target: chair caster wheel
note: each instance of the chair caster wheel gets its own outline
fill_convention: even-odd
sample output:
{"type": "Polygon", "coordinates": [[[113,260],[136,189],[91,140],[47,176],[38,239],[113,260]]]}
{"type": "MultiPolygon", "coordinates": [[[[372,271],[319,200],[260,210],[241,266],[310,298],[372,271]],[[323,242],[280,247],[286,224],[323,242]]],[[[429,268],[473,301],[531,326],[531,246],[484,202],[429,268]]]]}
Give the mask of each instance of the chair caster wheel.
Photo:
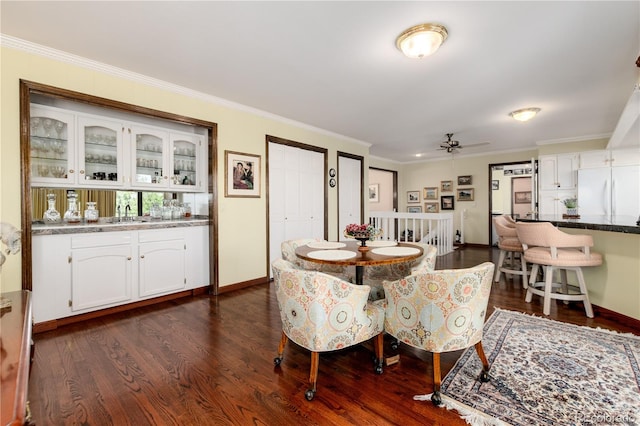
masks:
{"type": "Polygon", "coordinates": [[[441,396],[439,391],[434,391],[431,397],[431,400],[433,404],[437,406],[441,405],[442,401],[441,396]]]}
{"type": "Polygon", "coordinates": [[[273,361],[275,366],[279,366],[281,364],[282,360],[282,358],[280,357],[275,357],[273,361]]]}
{"type": "Polygon", "coordinates": [[[315,395],[315,391],[314,391],[310,389],[305,392],[305,398],[309,401],[313,400],[313,399],[315,395]]]}
{"type": "Polygon", "coordinates": [[[485,370],[484,370],[480,373],[479,380],[484,383],[485,383],[490,381],[489,372],[485,370]]]}
{"type": "Polygon", "coordinates": [[[376,365],[375,369],[375,373],[379,375],[381,375],[383,373],[383,369],[382,365],[376,365]]]}

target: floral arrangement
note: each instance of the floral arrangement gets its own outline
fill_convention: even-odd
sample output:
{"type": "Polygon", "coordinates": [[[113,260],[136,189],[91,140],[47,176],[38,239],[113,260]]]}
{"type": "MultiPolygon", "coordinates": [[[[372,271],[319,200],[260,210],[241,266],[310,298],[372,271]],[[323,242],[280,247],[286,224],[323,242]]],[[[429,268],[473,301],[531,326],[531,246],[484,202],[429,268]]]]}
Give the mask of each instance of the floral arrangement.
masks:
{"type": "Polygon", "coordinates": [[[575,198],[567,198],[562,201],[566,208],[576,208],[577,206],[577,199],[575,198]]]}
{"type": "Polygon", "coordinates": [[[371,239],[381,234],[381,230],[375,227],[370,224],[360,224],[362,225],[354,224],[348,224],[344,231],[344,235],[347,237],[356,238],[367,238],[371,239]]]}

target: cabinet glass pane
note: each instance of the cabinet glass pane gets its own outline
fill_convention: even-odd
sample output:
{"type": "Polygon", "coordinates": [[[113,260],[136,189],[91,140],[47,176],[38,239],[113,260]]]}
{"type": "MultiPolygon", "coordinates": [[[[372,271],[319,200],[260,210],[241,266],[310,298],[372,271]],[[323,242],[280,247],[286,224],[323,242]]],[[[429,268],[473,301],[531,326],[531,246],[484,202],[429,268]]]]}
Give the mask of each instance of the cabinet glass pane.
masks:
{"type": "Polygon", "coordinates": [[[191,141],[178,139],[173,141],[173,183],[179,185],[188,185],[195,186],[196,184],[197,169],[196,152],[196,144],[191,141]]]}
{"type": "Polygon", "coordinates": [[[68,151],[68,123],[53,118],[33,116],[30,120],[30,143],[32,167],[32,176],[42,178],[67,179],[68,151]]]}
{"type": "Polygon", "coordinates": [[[136,167],[135,182],[154,183],[161,181],[163,174],[163,139],[154,135],[141,133],[136,135],[136,167]]]}
{"type": "Polygon", "coordinates": [[[118,159],[117,152],[117,132],[112,129],[100,126],[86,126],[84,129],[83,139],[85,156],[85,179],[90,180],[101,180],[118,181],[117,173],[118,167],[117,163],[118,159]]]}

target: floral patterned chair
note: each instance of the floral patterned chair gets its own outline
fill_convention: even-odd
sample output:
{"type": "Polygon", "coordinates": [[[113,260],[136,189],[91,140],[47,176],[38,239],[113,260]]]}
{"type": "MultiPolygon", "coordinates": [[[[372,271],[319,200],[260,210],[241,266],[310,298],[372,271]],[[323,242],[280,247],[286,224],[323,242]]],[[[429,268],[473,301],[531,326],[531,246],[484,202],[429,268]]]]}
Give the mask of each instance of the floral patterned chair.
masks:
{"type": "Polygon", "coordinates": [[[310,243],[316,241],[322,241],[318,239],[308,238],[306,239],[289,240],[281,242],[281,250],[282,258],[302,269],[309,270],[315,270],[329,274],[351,283],[355,282],[355,266],[346,266],[338,265],[322,264],[306,261],[297,257],[295,253],[296,248],[310,243]]]}
{"type": "Polygon", "coordinates": [[[355,285],[321,272],[298,269],[287,260],[277,259],[272,265],[276,294],[282,322],[282,334],[277,356],[274,360],[276,367],[281,364],[286,343],[290,339],[295,343],[311,351],[311,361],[309,381],[310,388],[305,392],[306,399],[310,401],[315,396],[320,353],[342,349],[374,338],[375,354],[376,358],[375,369],[377,374],[382,374],[384,308],[368,302],[369,287],[365,285],[355,285]]]}
{"type": "Polygon", "coordinates": [[[428,244],[413,243],[423,248],[423,256],[413,261],[387,265],[378,265],[365,267],[364,272],[363,282],[371,287],[371,291],[369,300],[374,301],[386,298],[383,287],[383,281],[394,281],[419,271],[431,271],[435,269],[435,264],[437,252],[437,248],[428,244]]]}
{"type": "Polygon", "coordinates": [[[386,297],[385,331],[396,338],[401,342],[433,353],[434,391],[430,398],[435,405],[440,405],[442,401],[440,393],[441,378],[440,367],[440,353],[454,351],[474,346],[483,364],[480,380],[484,382],[489,380],[489,366],[481,342],[486,311],[495,267],[493,263],[486,262],[471,268],[433,271],[415,274],[399,280],[384,282],[386,297]]]}

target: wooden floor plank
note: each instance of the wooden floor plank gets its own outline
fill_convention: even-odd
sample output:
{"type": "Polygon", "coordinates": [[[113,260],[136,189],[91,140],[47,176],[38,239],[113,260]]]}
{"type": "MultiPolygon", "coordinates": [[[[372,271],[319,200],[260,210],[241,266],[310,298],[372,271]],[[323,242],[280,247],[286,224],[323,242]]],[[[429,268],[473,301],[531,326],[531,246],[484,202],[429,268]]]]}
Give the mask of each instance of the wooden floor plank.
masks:
{"type": "MultiPolygon", "coordinates": [[[[354,424],[363,425],[465,425],[454,412],[434,407],[430,402],[412,400],[414,395],[430,393],[433,387],[431,354],[403,346],[399,348],[400,362],[386,367],[382,375],[374,374],[370,350],[363,346],[321,355],[316,398],[310,403],[304,396],[309,375],[310,353],[290,342],[286,347],[282,366],[276,368],[273,363],[281,333],[279,314],[273,289],[266,285],[243,289],[216,297],[203,295],[165,302],[90,320],[35,335],[36,351],[29,389],[30,408],[37,425],[300,425],[354,424]]],[[[496,306],[542,316],[542,301],[535,297],[531,303],[524,303],[525,292],[518,277],[509,280],[504,277],[492,287],[488,316],[496,306]]],[[[586,318],[581,304],[553,303],[550,318],[577,324],[640,334],[637,322],[622,322],[600,315],[593,319],[586,318]]],[[[437,259],[436,269],[469,267],[488,260],[495,261],[498,254],[495,249],[468,247],[437,259]]],[[[462,351],[442,355],[441,366],[443,376],[451,369],[462,351]]]]}

